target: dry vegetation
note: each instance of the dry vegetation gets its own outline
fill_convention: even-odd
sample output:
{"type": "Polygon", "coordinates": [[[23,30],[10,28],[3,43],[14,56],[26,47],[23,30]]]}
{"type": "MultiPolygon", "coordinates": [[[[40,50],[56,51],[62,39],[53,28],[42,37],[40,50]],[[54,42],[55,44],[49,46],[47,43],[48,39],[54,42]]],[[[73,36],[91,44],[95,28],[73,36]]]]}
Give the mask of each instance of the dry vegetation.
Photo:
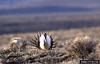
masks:
{"type": "Polygon", "coordinates": [[[49,15],[47,14],[41,15],[43,14],[35,15],[29,15],[23,16],[25,15],[20,16],[14,15],[16,16],[0,16],[0,21],[4,21],[0,23],[0,34],[3,34],[1,35],[0,36],[0,60],[1,64],[11,64],[13,61],[13,64],[32,64],[30,63],[37,64],[79,64],[80,60],[84,59],[87,60],[100,60],[100,13],[88,14],[90,13],[71,14],[73,15],[69,14],[62,13],[60,14],[53,14],[49,15]],[[22,37],[23,39],[30,40],[31,37],[33,37],[33,34],[37,34],[37,32],[42,32],[40,33],[46,32],[53,36],[55,41],[56,39],[56,43],[57,41],[56,47],[51,50],[43,50],[36,48],[38,47],[27,45],[25,50],[21,52],[19,52],[8,47],[10,46],[9,42],[12,37],[22,37]],[[7,33],[10,32],[12,32],[8,34],[4,34],[7,33]],[[22,33],[19,33],[20,32],[22,33]],[[15,34],[12,34],[13,33],[15,34]]]}
{"type": "Polygon", "coordinates": [[[93,27],[89,28],[75,29],[65,30],[49,31],[47,32],[54,37],[57,42],[56,47],[51,50],[45,50],[47,51],[39,49],[33,46],[30,46],[28,45],[25,51],[19,52],[9,49],[8,50],[9,44],[10,37],[11,38],[15,36],[19,36],[22,37],[26,39],[29,39],[29,37],[32,37],[32,34],[37,34],[35,33],[23,33],[3,35],[0,36],[0,40],[2,47],[1,45],[0,54],[0,60],[2,63],[6,63],[11,64],[13,61],[13,63],[22,64],[29,64],[27,63],[32,64],[30,63],[37,64],[76,64],[74,63],[79,64],[79,62],[81,59],[90,60],[100,60],[100,50],[99,52],[100,46],[100,41],[99,36],[100,38],[100,31],[99,33],[100,27],[93,27]]]}

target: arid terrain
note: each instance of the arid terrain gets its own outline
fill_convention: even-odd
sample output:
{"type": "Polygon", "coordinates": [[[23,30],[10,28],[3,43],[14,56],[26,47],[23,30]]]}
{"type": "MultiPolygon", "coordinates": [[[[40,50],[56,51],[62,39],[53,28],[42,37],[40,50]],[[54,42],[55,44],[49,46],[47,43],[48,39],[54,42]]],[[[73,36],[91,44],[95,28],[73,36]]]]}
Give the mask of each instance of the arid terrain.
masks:
{"type": "MultiPolygon", "coordinates": [[[[11,38],[16,37],[22,37],[26,39],[30,39],[28,38],[32,37],[32,34],[37,34],[39,32],[43,33],[45,32],[53,36],[56,41],[57,42],[56,47],[51,50],[46,50],[48,51],[41,50],[37,48],[33,48],[35,47],[33,45],[32,51],[29,47],[27,51],[27,52],[14,52],[6,54],[7,55],[11,55],[12,53],[12,57],[15,53],[15,57],[18,54],[22,54],[22,56],[20,58],[22,62],[22,64],[25,62],[25,64],[32,64],[30,63],[37,64],[79,64],[80,59],[84,59],[79,56],[82,55],[78,50],[79,54],[80,55],[76,54],[77,56],[77,57],[70,54],[67,49],[71,47],[67,45],[67,41],[73,41],[69,43],[73,43],[74,39],[77,37],[89,36],[91,38],[89,42],[91,41],[91,44],[96,42],[100,44],[100,14],[98,13],[92,13],[94,14],[86,13],[78,14],[55,14],[47,15],[49,14],[40,15],[42,14],[36,15],[26,15],[28,16],[23,15],[17,16],[19,15],[13,16],[1,16],[0,19],[0,49],[4,49],[3,48],[7,49],[9,46],[9,42],[11,38]],[[28,53],[32,53],[30,55],[26,54],[28,53]]],[[[89,59],[100,60],[100,50],[99,52],[93,52],[93,50],[90,54],[89,52],[88,55],[85,59],[89,59]]],[[[95,50],[96,51],[100,49],[100,47],[98,48],[96,48],[98,46],[96,45],[93,49],[95,48],[95,50]]],[[[18,64],[21,64],[19,59],[19,62],[18,64]]],[[[85,53],[86,52],[84,52],[83,57],[85,53]]],[[[8,61],[7,57],[6,60],[7,61],[8,61]]],[[[17,58],[18,60],[19,58],[19,57],[17,58]]],[[[82,48],[77,48],[80,49],[82,48]]],[[[85,42],[87,42],[86,40],[85,42]]],[[[92,49],[91,47],[90,49],[92,49]]]]}

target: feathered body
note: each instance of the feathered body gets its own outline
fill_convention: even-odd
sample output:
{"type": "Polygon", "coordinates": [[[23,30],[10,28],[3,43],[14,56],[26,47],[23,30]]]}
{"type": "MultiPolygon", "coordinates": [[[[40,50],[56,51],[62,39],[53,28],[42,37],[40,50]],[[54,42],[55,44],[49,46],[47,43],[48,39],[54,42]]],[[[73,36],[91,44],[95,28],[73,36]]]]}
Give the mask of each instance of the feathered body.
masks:
{"type": "Polygon", "coordinates": [[[34,46],[40,49],[47,50],[52,49],[54,45],[55,42],[54,42],[52,37],[45,33],[43,34],[42,34],[34,36],[34,39],[30,40],[33,44],[34,46]]]}
{"type": "Polygon", "coordinates": [[[40,48],[43,49],[49,49],[53,46],[52,45],[53,42],[51,37],[45,33],[46,34],[42,34],[39,39],[40,43],[40,48]]]}
{"type": "Polygon", "coordinates": [[[13,37],[10,42],[10,48],[15,49],[21,51],[25,49],[23,48],[25,48],[27,43],[26,42],[25,40],[20,37],[13,37]]]}

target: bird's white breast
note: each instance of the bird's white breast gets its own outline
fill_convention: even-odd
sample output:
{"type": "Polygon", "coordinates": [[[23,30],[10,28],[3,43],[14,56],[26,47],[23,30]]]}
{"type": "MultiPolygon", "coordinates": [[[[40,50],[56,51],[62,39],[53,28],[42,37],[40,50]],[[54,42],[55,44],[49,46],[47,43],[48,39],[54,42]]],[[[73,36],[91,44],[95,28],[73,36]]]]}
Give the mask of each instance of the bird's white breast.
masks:
{"type": "Polygon", "coordinates": [[[40,42],[40,48],[43,49],[49,49],[51,46],[51,37],[48,35],[46,35],[46,37],[42,34],[39,40],[40,42]]]}
{"type": "Polygon", "coordinates": [[[12,39],[11,44],[13,43],[17,43],[19,41],[15,40],[13,40],[12,39]]]}
{"type": "Polygon", "coordinates": [[[44,35],[41,35],[39,40],[40,42],[40,48],[45,49],[44,45],[45,37],[44,35]]]}
{"type": "Polygon", "coordinates": [[[47,35],[46,38],[47,44],[48,42],[49,48],[51,45],[51,37],[47,35]]]}

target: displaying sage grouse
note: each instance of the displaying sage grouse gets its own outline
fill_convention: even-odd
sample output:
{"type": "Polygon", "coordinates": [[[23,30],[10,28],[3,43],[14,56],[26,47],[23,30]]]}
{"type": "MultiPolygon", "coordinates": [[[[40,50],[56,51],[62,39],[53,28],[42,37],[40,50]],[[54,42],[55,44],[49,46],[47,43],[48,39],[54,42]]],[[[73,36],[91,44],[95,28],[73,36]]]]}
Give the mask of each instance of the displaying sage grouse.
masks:
{"type": "Polygon", "coordinates": [[[35,37],[30,40],[32,42],[33,46],[35,46],[40,49],[47,50],[51,49],[55,47],[55,43],[52,37],[50,36],[46,33],[42,34],[38,34],[33,36],[35,37]]]}

